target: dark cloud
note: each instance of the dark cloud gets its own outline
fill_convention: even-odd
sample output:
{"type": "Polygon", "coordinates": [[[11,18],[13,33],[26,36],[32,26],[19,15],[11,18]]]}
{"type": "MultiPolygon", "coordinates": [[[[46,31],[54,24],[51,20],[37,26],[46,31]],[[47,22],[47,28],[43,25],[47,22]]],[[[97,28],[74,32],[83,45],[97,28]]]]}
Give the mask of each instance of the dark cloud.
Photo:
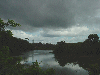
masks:
{"type": "Polygon", "coordinates": [[[100,3],[99,0],[0,0],[0,17],[5,20],[9,19],[13,19],[14,20],[22,25],[23,26],[15,29],[20,29],[26,31],[30,31],[30,32],[38,30],[38,28],[67,28],[77,24],[77,23],[81,25],[88,25],[95,24],[95,25],[100,23],[100,18],[93,17],[97,14],[97,11],[99,8],[100,3]]]}

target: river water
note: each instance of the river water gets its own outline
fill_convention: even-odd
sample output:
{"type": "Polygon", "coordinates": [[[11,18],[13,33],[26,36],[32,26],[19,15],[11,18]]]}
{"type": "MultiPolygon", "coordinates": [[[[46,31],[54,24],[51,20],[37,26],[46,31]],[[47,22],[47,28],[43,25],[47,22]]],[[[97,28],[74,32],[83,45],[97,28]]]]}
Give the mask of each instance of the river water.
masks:
{"type": "Polygon", "coordinates": [[[57,60],[55,60],[54,55],[54,54],[48,52],[52,52],[52,50],[32,50],[34,51],[31,51],[27,52],[22,54],[24,55],[18,55],[22,57],[21,65],[22,64],[27,64],[32,65],[32,62],[35,62],[37,60],[40,64],[39,65],[41,68],[45,70],[45,69],[50,68],[51,68],[55,69],[56,74],[54,75],[89,75],[88,72],[89,71],[84,70],[81,66],[80,68],[78,64],[74,65],[73,63],[67,63],[64,67],[60,66],[57,60]]]}

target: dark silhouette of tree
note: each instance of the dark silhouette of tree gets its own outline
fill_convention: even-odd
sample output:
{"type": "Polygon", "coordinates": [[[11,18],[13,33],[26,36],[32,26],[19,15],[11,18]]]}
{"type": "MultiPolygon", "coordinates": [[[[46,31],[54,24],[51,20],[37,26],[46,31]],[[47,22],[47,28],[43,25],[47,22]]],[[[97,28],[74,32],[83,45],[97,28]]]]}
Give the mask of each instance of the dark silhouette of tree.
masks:
{"type": "MultiPolygon", "coordinates": [[[[5,30],[5,27],[10,26],[14,27],[18,26],[22,26],[20,24],[16,23],[12,20],[9,20],[9,18],[7,23],[4,23],[2,19],[0,17],[0,49],[4,46],[8,46],[10,50],[9,49],[11,55],[12,54],[18,54],[23,52],[26,51],[33,49],[32,44],[31,44],[26,40],[20,39],[22,38],[18,38],[11,36],[13,35],[11,31],[9,30],[5,30]]],[[[26,39],[27,39],[27,38],[26,37],[26,39]]]]}
{"type": "Polygon", "coordinates": [[[89,38],[85,40],[84,43],[92,43],[90,44],[98,43],[99,42],[99,38],[97,34],[91,34],[87,37],[89,38]]]}
{"type": "Polygon", "coordinates": [[[99,38],[97,34],[90,34],[88,37],[89,42],[95,44],[93,43],[97,43],[99,40],[99,38]]]}
{"type": "Polygon", "coordinates": [[[9,40],[10,36],[11,38],[13,34],[12,33],[10,30],[5,30],[5,27],[10,26],[14,27],[18,26],[22,26],[20,24],[16,23],[12,20],[9,20],[9,18],[7,23],[3,22],[3,21],[0,17],[0,45],[3,46],[1,45],[6,44],[6,41],[9,40]]]}

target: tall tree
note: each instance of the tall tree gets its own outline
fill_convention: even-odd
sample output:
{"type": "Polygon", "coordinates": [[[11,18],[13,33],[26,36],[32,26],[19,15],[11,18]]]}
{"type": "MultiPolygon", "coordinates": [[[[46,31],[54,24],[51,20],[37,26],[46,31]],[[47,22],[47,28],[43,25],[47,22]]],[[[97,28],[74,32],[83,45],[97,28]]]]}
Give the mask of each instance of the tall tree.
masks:
{"type": "Polygon", "coordinates": [[[2,46],[6,46],[7,42],[8,39],[9,41],[10,36],[11,38],[13,34],[12,33],[10,30],[5,30],[5,27],[10,26],[14,27],[18,26],[22,26],[20,24],[16,23],[12,20],[7,19],[9,20],[5,23],[0,17],[0,47],[1,45],[0,50],[2,46]]]}

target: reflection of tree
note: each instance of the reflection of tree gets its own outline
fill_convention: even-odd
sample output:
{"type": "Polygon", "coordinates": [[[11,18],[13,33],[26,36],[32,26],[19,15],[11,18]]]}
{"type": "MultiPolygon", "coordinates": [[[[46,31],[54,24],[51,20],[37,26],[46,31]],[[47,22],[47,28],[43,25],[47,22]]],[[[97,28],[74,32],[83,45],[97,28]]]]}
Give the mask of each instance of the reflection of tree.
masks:
{"type": "Polygon", "coordinates": [[[66,54],[68,55],[61,53],[63,54],[56,54],[58,53],[54,54],[54,57],[57,62],[58,60],[59,65],[63,67],[67,64],[70,63],[80,64],[78,65],[86,70],[88,70],[90,75],[99,75],[100,73],[99,74],[100,70],[99,72],[100,68],[99,69],[100,65],[100,60],[99,56],[90,56],[92,57],[88,56],[77,56],[75,58],[75,55],[68,54],[70,55],[66,54]],[[91,73],[93,74],[90,74],[91,73]]]}
{"type": "Polygon", "coordinates": [[[63,67],[64,67],[67,62],[65,61],[63,56],[57,55],[55,53],[55,57],[54,57],[57,62],[58,60],[59,65],[63,67]]]}
{"type": "Polygon", "coordinates": [[[87,70],[91,73],[93,73],[89,75],[99,75],[100,73],[100,67],[99,69],[100,65],[100,61],[99,56],[96,57],[82,57],[78,59],[78,63],[80,67],[82,67],[87,70]]]}
{"type": "Polygon", "coordinates": [[[59,54],[55,53],[54,56],[55,60],[58,61],[59,65],[63,67],[68,63],[70,63],[74,62],[74,63],[78,61],[74,61],[76,57],[75,56],[70,54],[70,55],[62,53],[59,54]],[[74,57],[73,58],[73,56],[74,56],[74,57]]]}
{"type": "Polygon", "coordinates": [[[26,57],[22,57],[24,58],[24,62],[27,62],[28,59],[26,57]]]}

